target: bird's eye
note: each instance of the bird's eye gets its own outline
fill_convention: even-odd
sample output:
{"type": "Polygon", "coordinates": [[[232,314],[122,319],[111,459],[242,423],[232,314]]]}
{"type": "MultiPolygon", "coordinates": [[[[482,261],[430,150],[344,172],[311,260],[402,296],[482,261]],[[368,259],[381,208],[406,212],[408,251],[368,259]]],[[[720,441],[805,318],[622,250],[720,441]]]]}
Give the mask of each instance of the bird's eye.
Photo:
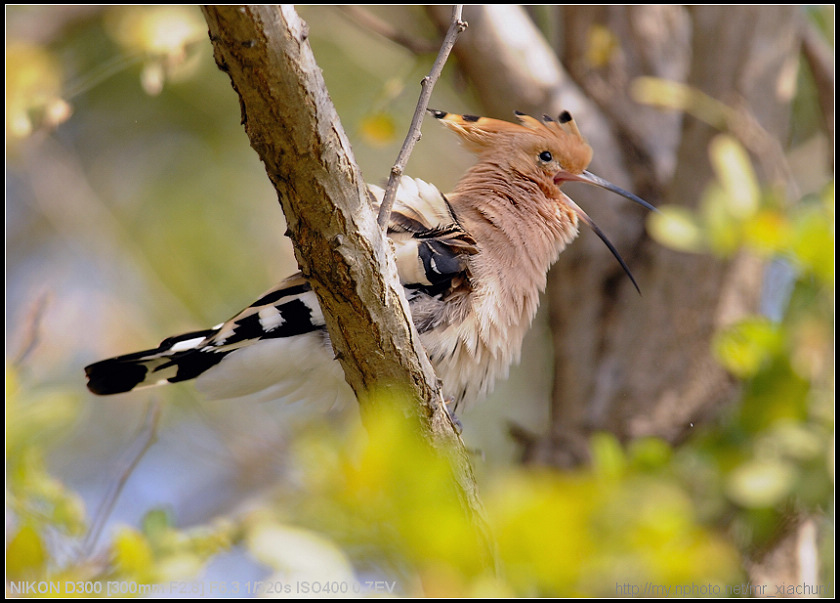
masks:
{"type": "Polygon", "coordinates": [[[539,159],[543,162],[547,162],[545,163],[551,162],[553,158],[551,153],[548,151],[544,151],[539,154],[539,159]]]}

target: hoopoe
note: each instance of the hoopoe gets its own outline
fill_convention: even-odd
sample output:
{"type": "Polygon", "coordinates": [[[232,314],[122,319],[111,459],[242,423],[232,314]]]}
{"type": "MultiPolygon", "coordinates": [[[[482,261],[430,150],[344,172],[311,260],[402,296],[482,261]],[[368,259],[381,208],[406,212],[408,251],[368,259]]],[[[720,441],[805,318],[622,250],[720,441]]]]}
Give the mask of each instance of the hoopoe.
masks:
{"type": "MultiPolygon", "coordinates": [[[[579,221],[589,225],[609,248],[636,287],[636,283],[619,253],[583,210],[558,188],[565,181],[579,181],[605,188],[654,211],[649,203],[586,171],[593,153],[568,111],[555,120],[545,115],[542,120],[517,112],[518,124],[489,118],[431,110],[432,115],[459,138],[479,158],[448,195],[418,178],[402,177],[387,232],[395,248],[398,269],[416,328],[454,410],[487,395],[497,378],[506,377],[511,364],[519,360],[522,342],[538,307],[540,293],[545,289],[548,269],[578,233],[579,221]]],[[[333,353],[318,300],[304,277],[298,274],[284,280],[234,317],[212,328],[167,338],[157,348],[100,361],[85,368],[91,392],[102,395],[121,393],[147,386],[197,379],[197,387],[211,397],[230,398],[259,393],[262,399],[308,400],[314,398],[333,403],[353,396],[333,353]]],[[[368,187],[378,204],[385,193],[379,186],[368,187]]]]}

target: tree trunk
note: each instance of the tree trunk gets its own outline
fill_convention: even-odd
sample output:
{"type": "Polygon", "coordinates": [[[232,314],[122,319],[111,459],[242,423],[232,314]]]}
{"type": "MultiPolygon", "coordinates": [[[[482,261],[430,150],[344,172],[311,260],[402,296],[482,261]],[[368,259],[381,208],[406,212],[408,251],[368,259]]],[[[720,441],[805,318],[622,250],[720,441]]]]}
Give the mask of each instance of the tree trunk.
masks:
{"type": "Polygon", "coordinates": [[[494,563],[492,538],[488,535],[468,454],[445,409],[436,376],[416,333],[396,270],[395,261],[370,205],[363,180],[308,43],[308,28],[291,6],[204,6],[218,67],[229,75],[240,100],[243,125],[279,196],[300,268],[317,294],[336,355],[361,405],[363,419],[380,405],[409,400],[400,410],[430,443],[452,454],[453,485],[486,550],[489,563],[494,563]]]}
{"type": "MultiPolygon", "coordinates": [[[[627,94],[631,80],[646,75],[684,82],[721,101],[749,112],[772,136],[783,140],[788,127],[790,98],[783,83],[798,52],[796,7],[571,7],[560,9],[563,45],[559,61],[533,25],[530,34],[506,25],[525,15],[521,9],[486,6],[464,11],[470,27],[456,49],[461,67],[475,83],[490,112],[505,113],[517,108],[555,114],[565,107],[574,113],[596,152],[591,170],[653,202],[694,206],[712,177],[707,145],[716,132],[696,119],[639,105],[627,94]]],[[[715,330],[758,308],[762,265],[746,255],[726,262],[707,256],[681,254],[659,246],[647,237],[641,212],[597,189],[567,186],[567,192],[592,215],[626,259],[643,290],[640,297],[596,237],[584,232],[563,254],[550,273],[548,291],[555,355],[555,379],[550,430],[526,447],[527,459],[569,466],[586,458],[586,435],[605,429],[624,439],[650,435],[676,442],[733,396],[736,385],[711,356],[710,343],[715,330]]]]}

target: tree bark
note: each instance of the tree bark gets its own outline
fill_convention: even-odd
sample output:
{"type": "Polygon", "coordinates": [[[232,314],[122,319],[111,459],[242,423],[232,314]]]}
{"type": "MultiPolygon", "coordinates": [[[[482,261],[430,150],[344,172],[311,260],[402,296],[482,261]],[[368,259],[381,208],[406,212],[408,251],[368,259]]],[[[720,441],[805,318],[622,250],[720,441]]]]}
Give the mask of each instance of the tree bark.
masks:
{"type": "MultiPolygon", "coordinates": [[[[431,443],[454,453],[453,478],[464,505],[480,532],[485,530],[482,509],[468,455],[444,407],[436,376],[415,331],[397,274],[393,256],[373,213],[364,183],[307,40],[307,27],[290,6],[204,6],[218,66],[229,75],[240,100],[243,125],[278,193],[300,268],[318,296],[337,358],[360,402],[363,418],[382,404],[392,404],[408,396],[404,411],[431,443]]],[[[484,534],[488,551],[492,551],[489,537],[484,534]]]]}
{"type": "Polygon", "coordinates": [[[382,232],[377,228],[363,180],[306,38],[307,28],[290,7],[205,7],[218,66],[229,74],[240,99],[243,125],[278,193],[300,268],[312,285],[322,305],[335,352],[355,393],[372,404],[377,397],[368,395],[381,387],[399,387],[431,406],[437,395],[434,373],[420,345],[382,232]]]}

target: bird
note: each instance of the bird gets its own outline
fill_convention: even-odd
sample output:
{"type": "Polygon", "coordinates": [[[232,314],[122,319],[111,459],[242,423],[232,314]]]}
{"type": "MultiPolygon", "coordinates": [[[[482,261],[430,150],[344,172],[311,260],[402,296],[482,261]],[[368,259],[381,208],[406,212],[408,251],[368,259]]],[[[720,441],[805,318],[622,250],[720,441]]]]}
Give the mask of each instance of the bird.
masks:
{"type": "MultiPolygon", "coordinates": [[[[468,407],[490,394],[497,379],[507,377],[510,366],[519,361],[523,340],[537,311],[550,266],[578,235],[580,222],[588,226],[605,243],[635,287],[640,288],[619,252],[589,216],[561,188],[562,183],[575,181],[601,187],[655,212],[656,207],[588,171],[593,152],[568,110],[553,118],[543,114],[541,119],[516,111],[517,122],[429,109],[430,114],[476,156],[476,160],[447,195],[423,180],[402,176],[387,228],[414,325],[439,379],[451,412],[468,407]]],[[[232,318],[213,327],[164,339],[158,347],[96,362],[85,368],[88,390],[99,395],[118,394],[149,386],[196,379],[197,387],[210,398],[238,398],[244,396],[300,402],[317,400],[333,406],[354,396],[333,353],[318,299],[304,276],[299,273],[286,278],[232,318]]],[[[381,204],[385,191],[376,185],[367,186],[374,206],[381,204]]]]}

